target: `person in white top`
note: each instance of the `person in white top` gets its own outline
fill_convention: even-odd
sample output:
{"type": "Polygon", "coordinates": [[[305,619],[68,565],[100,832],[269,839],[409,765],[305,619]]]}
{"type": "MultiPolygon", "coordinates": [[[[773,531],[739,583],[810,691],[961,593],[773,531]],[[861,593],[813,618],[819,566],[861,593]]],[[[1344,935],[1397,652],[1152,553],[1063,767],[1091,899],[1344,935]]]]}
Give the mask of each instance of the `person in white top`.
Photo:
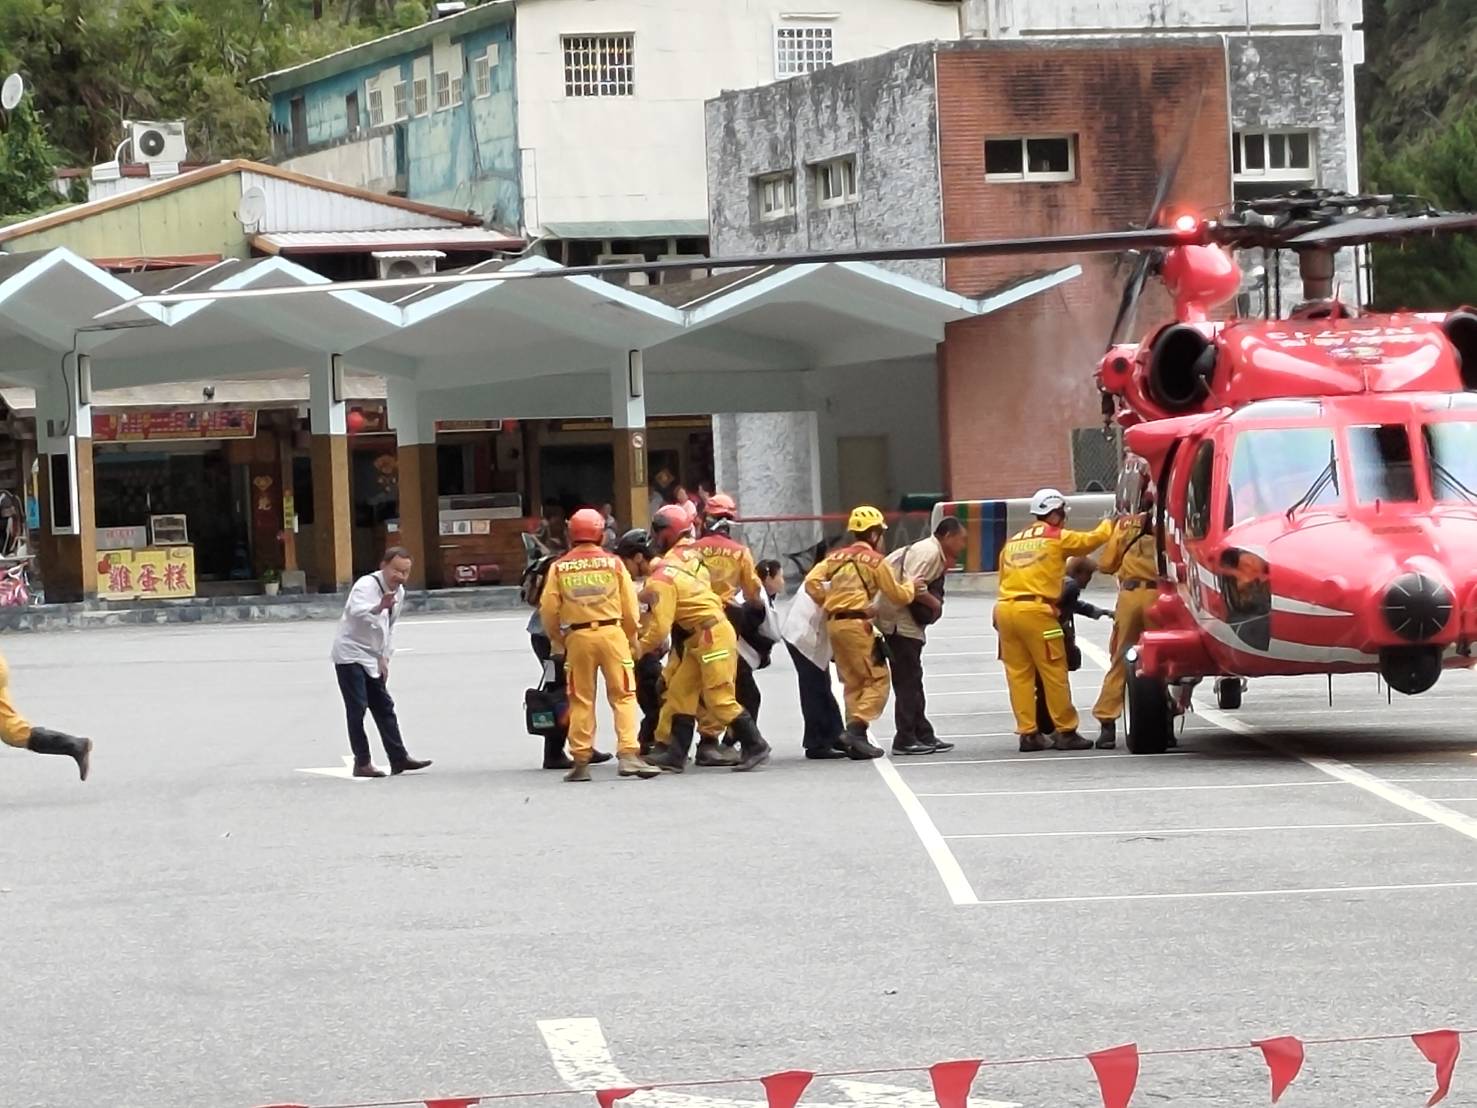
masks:
{"type": "Polygon", "coordinates": [[[344,703],[356,777],[379,778],[386,774],[372,763],[363,718],[367,707],[374,719],[393,775],[429,767],[432,761],[412,759],[403,743],[393,701],[387,690],[394,627],[405,602],[405,585],[413,563],[408,551],[398,546],[386,550],[379,570],[358,579],[350,591],[339,624],[331,655],[344,703]]]}
{"type": "Polygon", "coordinates": [[[839,760],[848,757],[839,744],[845,725],[832,689],[830,672],[831,648],[825,625],[824,613],[802,588],[795,594],[780,631],[796,671],[804,727],[803,744],[806,758],[813,760],[839,760]]]}

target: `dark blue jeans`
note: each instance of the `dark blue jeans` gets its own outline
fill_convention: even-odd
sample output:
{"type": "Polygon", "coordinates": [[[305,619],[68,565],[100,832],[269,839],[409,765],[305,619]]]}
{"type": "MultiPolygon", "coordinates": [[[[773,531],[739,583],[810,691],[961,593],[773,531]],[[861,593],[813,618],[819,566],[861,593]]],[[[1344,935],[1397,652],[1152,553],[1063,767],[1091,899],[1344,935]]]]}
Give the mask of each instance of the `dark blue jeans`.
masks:
{"type": "Polygon", "coordinates": [[[845,725],[832,691],[829,671],[818,668],[791,645],[787,643],[797,676],[800,703],[804,722],[803,747],[808,750],[828,748],[843,734],[845,725]]]}
{"type": "Polygon", "coordinates": [[[408,757],[399,729],[393,700],[388,692],[386,682],[382,677],[371,677],[363,667],[357,664],[341,664],[335,666],[339,687],[344,701],[350,743],[356,766],[368,765],[371,761],[368,739],[363,723],[366,707],[373,718],[386,754],[392,766],[404,763],[408,757]]]}

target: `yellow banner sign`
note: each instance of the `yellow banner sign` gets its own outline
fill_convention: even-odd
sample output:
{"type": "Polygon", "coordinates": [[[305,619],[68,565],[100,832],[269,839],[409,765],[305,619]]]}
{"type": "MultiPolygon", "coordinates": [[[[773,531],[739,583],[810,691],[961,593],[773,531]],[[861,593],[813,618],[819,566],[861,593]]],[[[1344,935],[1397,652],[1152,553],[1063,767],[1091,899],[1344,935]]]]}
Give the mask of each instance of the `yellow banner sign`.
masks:
{"type": "Polygon", "coordinates": [[[178,546],[152,549],[107,551],[99,553],[97,594],[101,600],[128,600],[144,598],[187,598],[195,595],[196,586],[193,546],[178,546]]]}

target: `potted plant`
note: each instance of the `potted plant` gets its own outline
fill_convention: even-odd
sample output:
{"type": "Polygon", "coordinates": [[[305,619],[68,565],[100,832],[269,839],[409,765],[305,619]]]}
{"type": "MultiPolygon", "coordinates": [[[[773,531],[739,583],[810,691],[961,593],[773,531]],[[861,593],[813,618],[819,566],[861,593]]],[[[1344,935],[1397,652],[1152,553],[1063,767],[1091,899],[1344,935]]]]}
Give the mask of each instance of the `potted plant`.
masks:
{"type": "Polygon", "coordinates": [[[262,581],[266,596],[276,596],[279,592],[281,581],[281,572],[274,568],[269,568],[262,573],[262,581]]]}

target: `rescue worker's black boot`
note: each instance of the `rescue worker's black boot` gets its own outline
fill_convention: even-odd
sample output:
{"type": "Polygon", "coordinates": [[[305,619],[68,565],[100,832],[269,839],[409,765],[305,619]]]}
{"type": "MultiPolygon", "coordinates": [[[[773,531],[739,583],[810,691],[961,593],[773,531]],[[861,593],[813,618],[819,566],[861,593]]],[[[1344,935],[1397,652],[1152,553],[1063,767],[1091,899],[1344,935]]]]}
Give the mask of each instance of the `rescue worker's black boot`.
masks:
{"type": "Polygon", "coordinates": [[[670,742],[659,754],[655,753],[648,759],[648,763],[668,772],[681,773],[685,770],[696,727],[696,719],[692,716],[676,716],[672,719],[670,742]]]}
{"type": "Polygon", "coordinates": [[[1039,752],[1051,749],[1051,740],[1036,732],[1020,735],[1019,748],[1020,752],[1039,752]]]}
{"type": "Polygon", "coordinates": [[[598,750],[593,750],[590,759],[591,764],[603,764],[611,761],[614,756],[611,752],[602,752],[598,750]]]}
{"type": "Polygon", "coordinates": [[[840,741],[850,759],[855,760],[865,760],[883,757],[883,750],[870,743],[867,733],[867,725],[859,721],[853,721],[848,723],[840,741]]]}
{"type": "Polygon", "coordinates": [[[1098,749],[1116,749],[1116,728],[1114,720],[1100,721],[1100,728],[1099,735],[1094,745],[1098,749]]]}
{"type": "Polygon", "coordinates": [[[771,748],[761,735],[753,718],[745,711],[730,724],[731,732],[737,736],[742,753],[741,758],[733,768],[736,772],[744,772],[752,770],[768,761],[771,753],[771,748]]]}
{"type": "Polygon", "coordinates": [[[695,764],[701,767],[734,767],[740,762],[740,753],[732,746],[727,744],[727,739],[722,745],[716,738],[702,737],[698,743],[695,754],[695,764]]]}
{"type": "Polygon", "coordinates": [[[68,756],[74,759],[78,767],[81,780],[86,781],[90,767],[90,757],[93,747],[92,740],[41,727],[34,727],[27,742],[27,748],[36,753],[68,756]]]}
{"type": "Polygon", "coordinates": [[[1060,751],[1092,749],[1093,743],[1082,736],[1076,729],[1058,732],[1054,738],[1053,748],[1060,751]]]}

